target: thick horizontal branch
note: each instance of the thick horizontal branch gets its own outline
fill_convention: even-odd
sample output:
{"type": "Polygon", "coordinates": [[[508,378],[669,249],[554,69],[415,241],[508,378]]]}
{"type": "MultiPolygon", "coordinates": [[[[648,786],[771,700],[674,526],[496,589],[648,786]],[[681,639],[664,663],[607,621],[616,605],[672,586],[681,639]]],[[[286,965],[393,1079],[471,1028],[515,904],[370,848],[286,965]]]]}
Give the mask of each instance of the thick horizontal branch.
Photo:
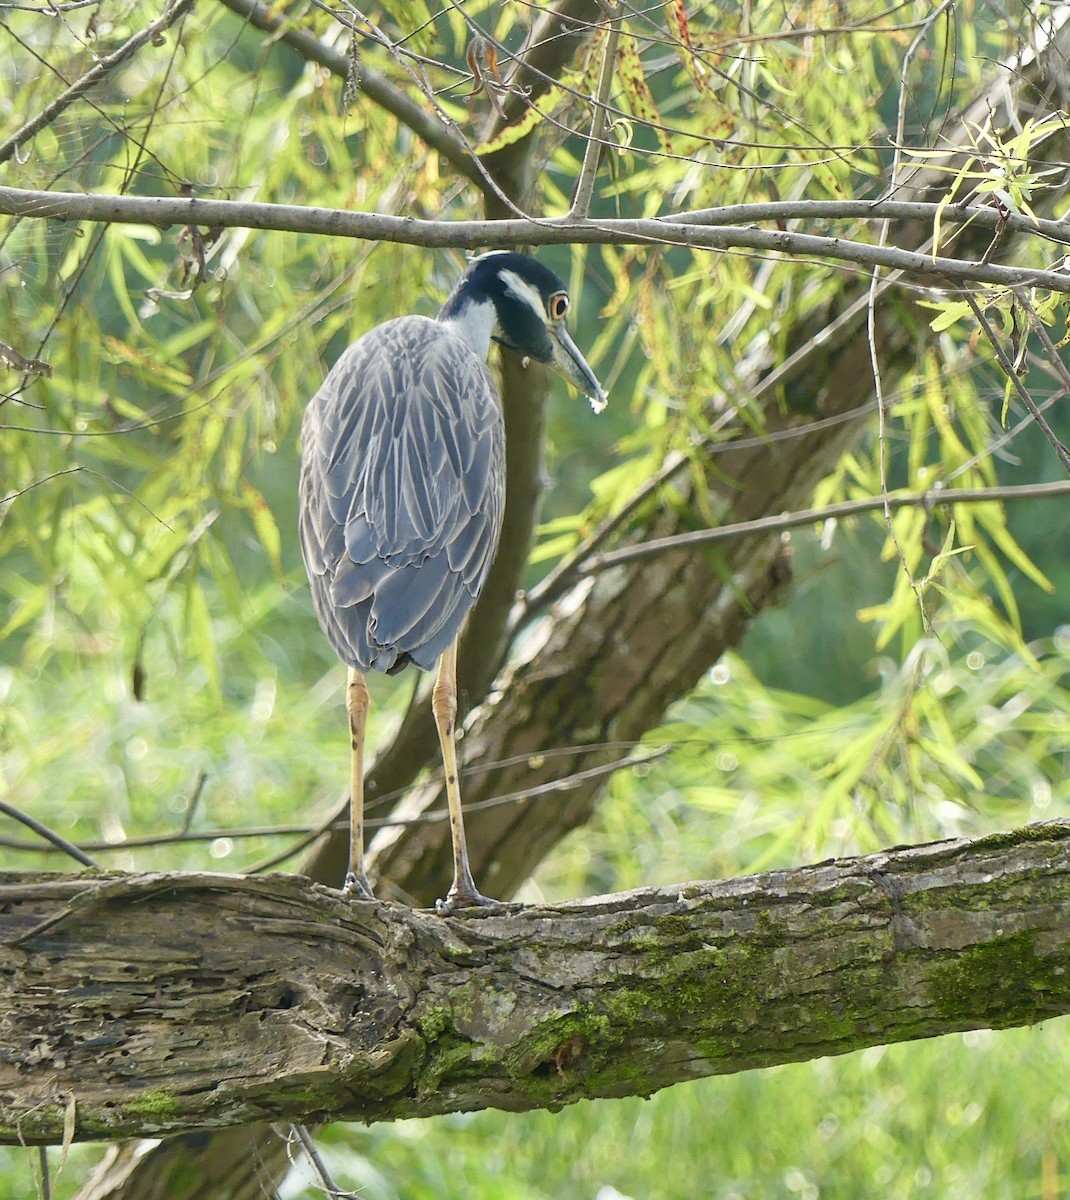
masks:
{"type": "Polygon", "coordinates": [[[581,1098],[643,1095],[678,1081],[960,1030],[1032,1023],[1070,1010],[1070,821],[970,841],[964,839],[726,881],[638,891],[554,907],[505,906],[445,918],[387,903],[354,902],[300,877],[247,878],[218,875],[8,875],[0,880],[0,963],[5,1001],[0,1017],[0,1141],[35,1143],[117,1137],[217,1128],[258,1120],[383,1119],[494,1107],[515,1110],[558,1106],[581,1098]]]}
{"type": "MultiPolygon", "coordinates": [[[[1049,288],[1057,292],[1070,292],[1070,274],[1060,270],[1039,270],[974,261],[798,231],[742,226],[748,205],[648,219],[572,220],[568,218],[446,222],[315,207],[175,197],[148,197],[39,191],[0,187],[0,213],[36,219],[137,223],[164,228],[173,225],[223,228],[237,227],[354,238],[438,248],[468,249],[560,244],[682,245],[713,250],[745,249],[827,259],[904,272],[911,277],[940,279],[949,282],[1049,288]]],[[[1004,225],[999,213],[984,207],[887,202],[838,202],[828,205],[830,218],[917,219],[922,211],[948,225],[970,223],[1066,241],[1068,229],[1060,223],[1013,216],[1004,225]]],[[[749,220],[773,220],[777,205],[762,204],[763,216],[751,215],[749,220]]]]}

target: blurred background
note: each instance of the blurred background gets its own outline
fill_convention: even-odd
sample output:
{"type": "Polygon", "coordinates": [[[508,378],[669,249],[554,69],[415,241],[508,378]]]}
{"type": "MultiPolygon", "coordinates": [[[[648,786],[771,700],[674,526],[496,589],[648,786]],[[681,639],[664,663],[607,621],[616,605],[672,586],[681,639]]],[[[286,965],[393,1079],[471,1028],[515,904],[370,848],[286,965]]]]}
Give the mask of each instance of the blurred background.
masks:
{"type": "MultiPolygon", "coordinates": [[[[408,311],[434,315],[464,263],[463,252],[243,228],[192,231],[28,216],[0,218],[0,335],[23,357],[0,369],[0,795],[113,870],[231,870],[298,869],[297,845],[334,812],[347,784],[344,674],[314,620],[295,531],[298,434],[302,408],[343,346],[377,322],[408,311]]],[[[792,584],[633,747],[585,825],[560,839],[518,894],[541,901],[742,873],[1067,815],[1070,798],[1070,511],[1065,500],[1038,498],[818,522],[790,532],[792,584]]],[[[453,128],[479,162],[525,142],[528,212],[560,216],[572,198],[606,31],[583,35],[540,101],[497,82],[511,54],[529,46],[539,9],[521,4],[278,5],[275,31],[254,28],[239,6],[201,1],[28,137],[15,136],[94,66],[160,17],[158,5],[97,1],[0,7],[0,185],[44,191],[203,196],[456,220],[485,216],[487,193],[360,85],[371,74],[453,128]],[[285,35],[298,32],[328,51],[317,62],[285,35]]],[[[1058,1197],[1070,1190],[1065,1021],[1039,1028],[965,1034],[678,1086],[647,1100],[582,1103],[560,1113],[494,1114],[324,1130],[320,1146],[338,1181],[365,1197],[512,1200],[719,1197],[1058,1197]]],[[[1025,74],[1016,56],[1043,36],[1054,5],[755,3],[629,8],[592,216],[640,217],[731,203],[880,197],[896,174],[926,165],[971,98],[1025,74]]],[[[539,251],[571,285],[574,336],[612,395],[602,418],[556,384],[546,404],[544,497],[522,585],[533,587],[602,524],[630,511],[633,541],[676,505],[693,528],[720,524],[741,481],[718,478],[721,449],[768,436],[772,415],[804,423],[823,411],[821,366],[756,405],[753,386],[869,289],[869,274],[838,263],[667,246],[580,246],[539,251]],[[670,455],[681,456],[690,485],[645,491],[670,455]]],[[[1032,486],[1066,477],[955,295],[904,279],[885,306],[905,338],[882,381],[885,418],[878,431],[874,390],[861,428],[810,490],[809,505],[879,496],[884,488],[1032,486]]],[[[946,187],[1058,216],[1068,153],[1060,108],[1029,89],[1016,127],[976,126],[946,187]]],[[[1020,377],[1065,445],[1070,421],[1057,370],[997,288],[977,298],[1019,357],[1020,377]]],[[[0,822],[0,865],[11,871],[77,869],[14,820],[0,822]]],[[[369,745],[390,743],[417,686],[412,675],[374,681],[369,745]]],[[[35,1152],[0,1148],[0,1200],[42,1195],[35,1152]]],[[[51,1191],[74,1196],[103,1147],[73,1147],[51,1191]]],[[[1007,241],[996,256],[1046,266],[1058,248],[1007,241]]],[[[301,1161],[277,1191],[288,1199],[321,1194],[301,1161]]],[[[1058,343],[1066,335],[1063,303],[1033,298],[1058,343]]],[[[835,232],[875,242],[879,223],[859,221],[835,232]]]]}

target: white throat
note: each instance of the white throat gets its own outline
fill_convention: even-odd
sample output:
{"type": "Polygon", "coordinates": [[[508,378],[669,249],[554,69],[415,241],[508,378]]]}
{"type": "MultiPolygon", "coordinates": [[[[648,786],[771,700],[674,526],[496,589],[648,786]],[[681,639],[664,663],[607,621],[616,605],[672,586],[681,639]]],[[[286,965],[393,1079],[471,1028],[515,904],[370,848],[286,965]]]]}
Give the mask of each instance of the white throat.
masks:
{"type": "Polygon", "coordinates": [[[438,319],[456,337],[465,343],[482,361],[486,361],[489,351],[491,337],[497,325],[497,314],[493,302],[489,299],[481,301],[470,300],[455,314],[438,319]]]}

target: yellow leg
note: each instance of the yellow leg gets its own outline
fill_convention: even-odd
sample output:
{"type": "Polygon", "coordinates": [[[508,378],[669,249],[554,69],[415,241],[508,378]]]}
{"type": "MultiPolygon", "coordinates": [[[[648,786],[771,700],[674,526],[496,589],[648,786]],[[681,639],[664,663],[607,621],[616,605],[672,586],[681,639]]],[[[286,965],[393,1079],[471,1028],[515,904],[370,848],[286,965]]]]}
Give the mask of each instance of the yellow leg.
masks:
{"type": "Polygon", "coordinates": [[[432,695],[432,705],[443,758],[454,862],[454,879],[446,898],[437,902],[436,909],[441,915],[447,915],[459,908],[492,904],[496,902],[483,896],[476,890],[470,868],[465,837],[454,736],[457,705],[456,686],[456,668],[457,644],[455,640],[440,658],[437,676],[432,695]]]}
{"type": "Polygon", "coordinates": [[[370,700],[367,686],[363,674],[355,668],[349,668],[347,687],[347,707],[351,740],[351,785],[349,866],[343,890],[346,895],[366,899],[374,898],[366,875],[363,858],[364,844],[363,817],[364,755],[365,730],[370,700]]]}

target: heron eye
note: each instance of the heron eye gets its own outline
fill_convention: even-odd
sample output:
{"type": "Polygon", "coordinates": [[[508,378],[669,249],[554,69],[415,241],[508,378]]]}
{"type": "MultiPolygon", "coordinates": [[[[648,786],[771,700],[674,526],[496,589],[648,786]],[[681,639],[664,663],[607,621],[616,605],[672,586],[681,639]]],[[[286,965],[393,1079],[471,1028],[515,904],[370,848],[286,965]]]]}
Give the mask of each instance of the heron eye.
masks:
{"type": "Polygon", "coordinates": [[[568,312],[569,306],[569,298],[567,294],[563,292],[559,292],[551,295],[548,301],[548,312],[551,319],[556,322],[562,320],[568,312]]]}

